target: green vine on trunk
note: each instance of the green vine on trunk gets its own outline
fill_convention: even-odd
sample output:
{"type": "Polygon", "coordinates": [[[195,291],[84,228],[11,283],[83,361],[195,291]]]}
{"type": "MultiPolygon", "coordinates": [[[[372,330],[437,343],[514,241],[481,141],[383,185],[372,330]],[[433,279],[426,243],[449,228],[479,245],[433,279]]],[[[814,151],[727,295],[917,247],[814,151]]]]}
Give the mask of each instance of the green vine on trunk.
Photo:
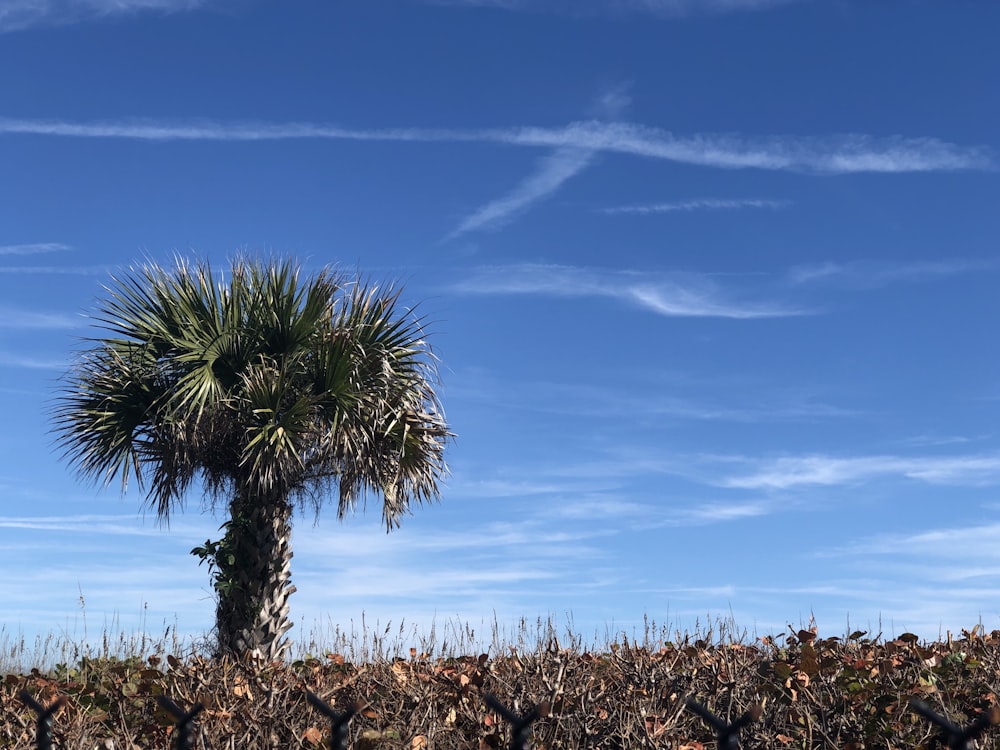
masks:
{"type": "Polygon", "coordinates": [[[194,547],[190,553],[200,559],[199,566],[204,563],[208,564],[213,586],[218,596],[220,604],[227,601],[231,607],[239,599],[250,605],[249,597],[239,595],[247,593],[245,586],[239,579],[240,570],[245,568],[245,562],[242,558],[241,547],[245,547],[245,541],[242,545],[239,540],[245,540],[250,529],[250,521],[232,508],[232,518],[221,525],[219,529],[225,533],[218,541],[206,540],[205,545],[194,547]]]}

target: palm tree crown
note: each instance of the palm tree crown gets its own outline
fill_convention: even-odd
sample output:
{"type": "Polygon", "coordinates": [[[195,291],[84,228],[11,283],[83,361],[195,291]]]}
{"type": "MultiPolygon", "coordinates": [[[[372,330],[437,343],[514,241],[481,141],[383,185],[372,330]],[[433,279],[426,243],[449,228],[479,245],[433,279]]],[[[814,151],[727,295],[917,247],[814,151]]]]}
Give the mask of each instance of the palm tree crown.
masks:
{"type": "MultiPolygon", "coordinates": [[[[303,281],[300,268],[293,263],[239,258],[234,261],[225,280],[219,282],[207,262],[189,263],[179,258],[174,269],[148,263],[113,281],[94,318],[106,335],[91,340],[68,376],[54,413],[57,441],[83,476],[107,482],[119,478],[124,489],[134,477],[163,521],[181,506],[192,482],[201,479],[211,500],[229,504],[231,541],[248,553],[256,546],[282,543],[291,507],[307,500],[317,512],[331,494],[337,494],[339,518],[372,493],[382,496],[382,516],[389,531],[413,503],[436,499],[447,468],[442,452],[450,434],[435,391],[436,366],[418,319],[398,312],[399,291],[385,291],[325,269],[303,281]],[[263,512],[257,526],[278,523],[275,542],[257,527],[258,543],[246,544],[249,531],[236,532],[232,523],[263,512]]],[[[287,568],[290,550],[264,564],[287,568]]],[[[250,648],[253,639],[223,648],[250,648]]],[[[253,598],[242,610],[261,604],[253,598]]],[[[266,558],[274,551],[257,550],[266,558]]]]}

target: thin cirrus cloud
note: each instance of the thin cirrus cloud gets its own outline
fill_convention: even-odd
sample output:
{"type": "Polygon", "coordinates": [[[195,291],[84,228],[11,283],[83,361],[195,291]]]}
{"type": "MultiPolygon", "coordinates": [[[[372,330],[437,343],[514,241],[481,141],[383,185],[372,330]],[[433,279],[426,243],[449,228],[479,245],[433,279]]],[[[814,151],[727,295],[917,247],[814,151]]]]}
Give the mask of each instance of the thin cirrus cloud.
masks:
{"type": "Polygon", "coordinates": [[[678,212],[689,212],[705,210],[730,210],[750,208],[777,209],[784,208],[791,205],[791,201],[783,200],[757,199],[698,199],[692,200],[604,208],[599,211],[605,214],[654,214],[678,212]]]}
{"type": "Polygon", "coordinates": [[[980,486],[1000,484],[1000,455],[964,455],[940,457],[907,457],[888,455],[880,456],[838,457],[815,455],[814,456],[782,457],[763,463],[756,471],[723,479],[714,483],[727,488],[757,490],[783,490],[803,486],[830,486],[854,484],[885,477],[903,478],[941,485],[980,486]]]}
{"type": "Polygon", "coordinates": [[[1000,258],[983,258],[979,259],[952,259],[941,261],[914,261],[893,263],[874,261],[858,261],[846,263],[829,262],[816,265],[799,266],[789,270],[788,279],[792,284],[824,284],[844,286],[855,288],[874,288],[896,283],[914,283],[930,281],[944,277],[976,272],[988,272],[1000,270],[1000,258]]]}
{"type": "Polygon", "coordinates": [[[27,266],[20,265],[16,266],[0,266],[0,274],[6,274],[43,275],[47,274],[56,275],[80,275],[84,276],[103,275],[113,271],[113,267],[106,265],[75,266],[39,265],[27,266]]]}
{"type": "Polygon", "coordinates": [[[445,239],[452,240],[470,231],[499,228],[529,206],[545,198],[560,188],[565,182],[585,169],[594,160],[595,152],[571,148],[561,148],[540,161],[537,170],[510,193],[479,208],[461,222],[445,239]]]}
{"type": "Polygon", "coordinates": [[[452,399],[490,404],[494,407],[506,410],[512,409],[599,419],[634,419],[638,416],[668,416],[675,419],[745,423],[811,421],[857,417],[861,412],[816,400],[811,394],[798,394],[785,387],[777,394],[755,389],[749,394],[738,392],[735,384],[727,383],[728,398],[707,400],[675,393],[677,386],[667,389],[661,381],[654,386],[633,380],[626,385],[619,381],[614,388],[605,383],[571,383],[533,380],[514,382],[497,380],[490,376],[475,372],[466,373],[456,381],[453,377],[449,384],[449,393],[452,399]]]}
{"type": "Polygon", "coordinates": [[[42,254],[72,250],[71,246],[61,243],[31,243],[27,244],[0,245],[0,256],[6,256],[10,255],[17,256],[42,254]]]}
{"type": "Polygon", "coordinates": [[[185,140],[198,141],[274,141],[306,138],[379,142],[427,142],[480,143],[613,153],[701,166],[729,169],[749,168],[822,174],[891,173],[994,169],[994,158],[989,149],[979,146],[962,146],[933,138],[876,137],[861,135],[822,137],[777,136],[757,138],[721,134],[700,134],[682,137],[665,130],[631,123],[596,120],[571,123],[559,128],[519,127],[473,130],[401,128],[391,129],[352,129],[314,123],[227,123],[200,121],[183,123],[127,120],[94,122],[0,118],[0,135],[41,135],[84,138],[112,138],[155,141],[185,140]]]}
{"type": "Polygon", "coordinates": [[[74,328],[83,325],[84,321],[80,317],[56,313],[36,312],[10,308],[0,308],[0,328],[25,329],[55,329],[74,328]]]}
{"type": "Polygon", "coordinates": [[[823,552],[820,556],[855,555],[861,554],[878,555],[918,555],[922,558],[968,557],[971,564],[1000,563],[1000,522],[987,524],[962,527],[938,528],[907,534],[884,534],[874,535],[845,546],[823,552]]]}
{"type": "Polygon", "coordinates": [[[15,367],[27,369],[42,370],[63,371],[68,367],[68,360],[47,359],[0,351],[0,364],[9,367],[15,367]]]}
{"type": "MultiPolygon", "coordinates": [[[[512,191],[498,199],[488,202],[459,223],[457,227],[445,237],[445,241],[452,240],[470,231],[499,228],[508,222],[517,214],[554,193],[567,181],[587,168],[595,159],[597,152],[592,149],[581,149],[570,146],[560,146],[550,155],[540,160],[535,171],[512,191]]],[[[631,103],[626,84],[607,89],[591,105],[600,120],[616,120],[631,103]]]]}
{"type": "Polygon", "coordinates": [[[719,13],[743,11],[760,11],[795,2],[800,0],[599,0],[588,2],[569,0],[423,0],[429,4],[449,6],[489,8],[513,11],[526,11],[590,15],[608,13],[642,13],[671,18],[704,13],[719,13]]]}
{"type": "Polygon", "coordinates": [[[206,3],[202,0],[4,0],[0,6],[0,33],[17,31],[40,25],[58,25],[91,19],[145,11],[175,12],[192,10],[201,7],[206,3]]]}
{"type": "Polygon", "coordinates": [[[481,268],[451,287],[452,291],[462,294],[495,295],[529,295],[572,298],[597,297],[614,299],[666,317],[708,317],[744,319],[785,317],[806,314],[805,311],[770,303],[732,301],[707,277],[695,274],[674,274],[657,276],[646,272],[611,270],[543,264],[517,264],[481,268]]]}
{"type": "Polygon", "coordinates": [[[160,536],[161,532],[135,526],[135,515],[78,515],[72,516],[8,517],[0,517],[0,529],[9,529],[54,532],[70,532],[89,535],[99,534],[120,535],[160,536]]]}
{"type": "Polygon", "coordinates": [[[777,508],[771,503],[763,501],[747,501],[745,502],[702,502],[692,506],[671,511],[664,520],[651,520],[643,524],[644,528],[676,527],[697,526],[738,521],[773,514],[777,508]]]}

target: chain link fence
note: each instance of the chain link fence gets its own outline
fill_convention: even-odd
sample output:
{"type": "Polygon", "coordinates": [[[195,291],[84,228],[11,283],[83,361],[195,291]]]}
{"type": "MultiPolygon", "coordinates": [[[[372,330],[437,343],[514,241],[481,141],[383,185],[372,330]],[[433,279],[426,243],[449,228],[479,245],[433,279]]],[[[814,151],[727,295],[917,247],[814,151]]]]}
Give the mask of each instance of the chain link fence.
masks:
{"type": "MultiPolygon", "coordinates": [[[[1000,707],[984,713],[968,726],[963,727],[938,714],[926,703],[914,700],[909,705],[911,710],[928,720],[938,728],[937,743],[949,750],[975,750],[977,739],[989,728],[1000,723],[1000,707]]],[[[746,712],[731,724],[720,718],[696,701],[688,700],[686,707],[703,719],[715,732],[718,750],[740,750],[740,731],[761,718],[763,710],[759,705],[746,712]]],[[[548,714],[547,703],[538,704],[519,717],[492,695],[486,694],[483,701],[508,723],[510,728],[509,750],[527,750],[532,723],[548,714]]],[[[314,693],[306,691],[308,702],[330,722],[330,750],[349,750],[349,724],[354,715],[365,706],[359,702],[341,713],[336,711],[314,693]]],[[[172,745],[179,750],[195,750],[195,719],[205,706],[199,703],[186,711],[164,696],[157,696],[158,703],[175,719],[172,745]]],[[[57,698],[47,706],[40,705],[26,690],[19,694],[20,699],[37,714],[35,747],[39,750],[53,750],[53,725],[55,712],[67,701],[64,697],[57,698]]]]}

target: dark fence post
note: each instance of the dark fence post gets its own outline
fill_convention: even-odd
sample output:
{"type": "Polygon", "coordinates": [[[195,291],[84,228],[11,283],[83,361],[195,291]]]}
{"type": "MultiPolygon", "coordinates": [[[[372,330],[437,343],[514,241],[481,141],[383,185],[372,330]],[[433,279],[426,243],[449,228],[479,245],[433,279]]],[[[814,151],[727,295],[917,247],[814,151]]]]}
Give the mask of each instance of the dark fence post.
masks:
{"type": "Polygon", "coordinates": [[[989,727],[1000,723],[1000,707],[995,706],[981,714],[974,722],[964,729],[933,711],[927,704],[917,700],[912,700],[909,705],[912,710],[941,728],[942,732],[942,743],[951,750],[973,750],[973,741],[989,727]]]}
{"type": "Polygon", "coordinates": [[[307,690],[307,701],[325,716],[331,720],[331,750],[347,750],[348,744],[349,724],[354,715],[364,704],[356,703],[342,713],[335,712],[331,707],[315,694],[307,690]]]}
{"type": "Polygon", "coordinates": [[[544,703],[536,705],[526,714],[521,718],[511,712],[492,695],[486,694],[483,699],[489,707],[501,715],[511,726],[511,739],[510,746],[511,750],[525,750],[530,732],[530,725],[537,719],[548,715],[549,709],[548,704],[544,703]]]}
{"type": "Polygon", "coordinates": [[[690,698],[686,704],[688,708],[697,714],[713,727],[717,734],[719,750],[739,750],[739,731],[750,723],[758,720],[762,713],[762,707],[758,705],[753,708],[731,724],[729,724],[709,711],[706,707],[690,698]]]}
{"type": "Polygon", "coordinates": [[[192,730],[192,723],[195,716],[203,710],[204,706],[200,703],[196,703],[190,712],[185,712],[165,695],[157,695],[157,701],[176,720],[176,742],[178,750],[193,750],[194,746],[192,730]]]}
{"type": "Polygon", "coordinates": [[[19,693],[19,699],[38,714],[36,729],[36,745],[39,750],[52,750],[53,744],[52,728],[54,712],[67,701],[61,696],[57,698],[47,707],[41,706],[26,690],[19,693]]]}

